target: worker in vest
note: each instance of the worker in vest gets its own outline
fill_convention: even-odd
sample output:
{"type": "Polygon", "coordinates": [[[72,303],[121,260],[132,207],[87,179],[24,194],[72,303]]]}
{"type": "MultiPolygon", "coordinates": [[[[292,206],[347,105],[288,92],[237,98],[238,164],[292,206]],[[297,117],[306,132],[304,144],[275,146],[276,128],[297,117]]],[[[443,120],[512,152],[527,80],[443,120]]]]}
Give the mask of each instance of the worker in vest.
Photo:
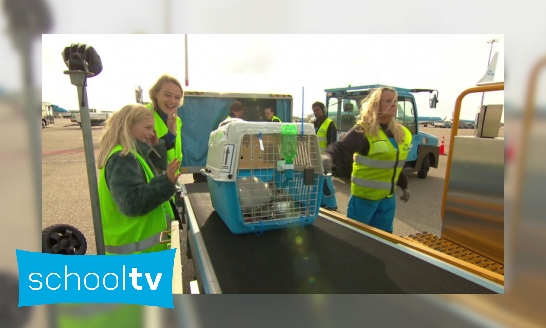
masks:
{"type": "Polygon", "coordinates": [[[160,242],[160,234],[170,228],[170,224],[174,216],[170,201],[176,190],[175,184],[181,173],[176,173],[181,163],[177,157],[167,164],[167,153],[164,140],[158,138],[154,128],[154,113],[142,105],[127,105],[117,112],[107,121],[106,130],[102,138],[100,150],[97,159],[97,166],[99,170],[98,190],[106,254],[133,254],[167,250],[169,245],[160,242]],[[159,175],[154,167],[160,167],[164,173],[159,175]]]}
{"type": "Polygon", "coordinates": [[[230,107],[229,109],[229,113],[226,119],[234,118],[243,119],[243,112],[244,108],[243,104],[239,101],[235,101],[230,107]]]}
{"type": "Polygon", "coordinates": [[[264,109],[264,113],[266,120],[266,122],[277,122],[281,123],[282,122],[279,117],[275,116],[275,110],[270,106],[271,107],[267,107],[264,109]]]}
{"type": "MultiPolygon", "coordinates": [[[[312,104],[312,109],[314,113],[315,117],[314,125],[318,140],[321,154],[326,150],[326,147],[337,140],[337,129],[335,123],[330,119],[326,117],[325,106],[322,102],[318,101],[312,104]]],[[[331,175],[326,175],[324,181],[323,191],[321,199],[321,207],[324,207],[329,210],[337,210],[337,201],[335,195],[335,187],[334,187],[331,175]]]]}
{"type": "Polygon", "coordinates": [[[354,155],[350,198],[347,211],[347,217],[379,229],[392,233],[396,204],[395,194],[396,186],[401,187],[403,195],[399,198],[406,203],[410,197],[407,178],[402,171],[407,156],[411,148],[412,138],[410,131],[395,120],[398,98],[396,90],[388,87],[378,89],[362,102],[361,117],[355,126],[348,131],[341,140],[329,146],[322,156],[323,165],[326,170],[331,170],[332,164],[340,164],[340,160],[349,153],[354,155]]]}
{"type": "Polygon", "coordinates": [[[155,129],[159,138],[165,141],[167,152],[167,160],[169,163],[176,158],[182,164],[183,153],[182,152],[182,121],[177,115],[177,110],[183,103],[183,90],[179,80],[167,74],[161,76],[149,90],[149,97],[152,103],[147,106],[153,110],[155,119],[155,129]]]}

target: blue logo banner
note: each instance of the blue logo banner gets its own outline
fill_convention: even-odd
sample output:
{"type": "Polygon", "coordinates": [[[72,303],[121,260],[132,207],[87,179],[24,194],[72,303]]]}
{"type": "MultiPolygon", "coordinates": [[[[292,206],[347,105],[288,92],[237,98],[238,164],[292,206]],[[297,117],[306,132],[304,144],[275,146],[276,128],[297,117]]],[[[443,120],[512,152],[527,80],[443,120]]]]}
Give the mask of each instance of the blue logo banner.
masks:
{"type": "Polygon", "coordinates": [[[19,307],[60,303],[122,303],[173,308],[172,281],[175,249],[158,252],[128,255],[62,255],[16,250],[19,274],[19,307]]]}

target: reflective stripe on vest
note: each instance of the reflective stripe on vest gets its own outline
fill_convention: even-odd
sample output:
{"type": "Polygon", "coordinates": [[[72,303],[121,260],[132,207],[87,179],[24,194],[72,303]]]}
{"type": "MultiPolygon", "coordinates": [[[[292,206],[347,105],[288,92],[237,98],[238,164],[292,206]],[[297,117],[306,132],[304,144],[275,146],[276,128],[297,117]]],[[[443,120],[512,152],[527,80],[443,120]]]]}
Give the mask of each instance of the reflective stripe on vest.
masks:
{"type": "Polygon", "coordinates": [[[363,179],[352,176],[351,179],[352,183],[354,183],[360,186],[369,188],[386,190],[390,191],[391,187],[392,186],[390,182],[384,182],[380,181],[363,179]]]}
{"type": "Polygon", "coordinates": [[[160,240],[161,232],[159,232],[145,239],[135,243],[131,243],[117,246],[105,245],[105,251],[110,253],[119,254],[130,254],[136,252],[140,252],[157,245],[160,244],[160,240]]]}
{"type": "Polygon", "coordinates": [[[328,145],[327,142],[327,133],[329,126],[331,123],[335,125],[331,119],[327,118],[326,118],[317,131],[317,137],[319,144],[321,154],[325,151],[328,145]]]}
{"type": "Polygon", "coordinates": [[[397,165],[395,160],[391,161],[387,160],[375,160],[368,157],[360,156],[362,155],[358,155],[353,159],[358,163],[369,167],[376,168],[394,168],[396,164],[397,169],[398,168],[403,168],[405,164],[405,160],[399,160],[397,165]]]}
{"type": "MultiPolygon", "coordinates": [[[[118,205],[114,201],[106,182],[105,170],[103,167],[99,173],[99,177],[98,186],[101,216],[102,218],[105,249],[107,254],[125,254],[139,252],[150,252],[164,250],[168,249],[168,245],[159,243],[159,234],[169,228],[174,215],[169,201],[165,202],[147,214],[137,217],[129,217],[120,212],[118,205]]],[[[130,153],[135,156],[145,173],[147,184],[155,176],[144,159],[136,152],[130,153]]],[[[121,151],[122,147],[118,145],[109,153],[109,158],[115,153],[121,151]]]]}
{"type": "Polygon", "coordinates": [[[351,181],[351,194],[357,197],[370,200],[379,200],[387,197],[391,197],[394,192],[400,174],[404,166],[408,154],[411,148],[412,137],[411,133],[407,128],[403,127],[405,135],[403,143],[398,144],[398,152],[382,129],[379,132],[379,137],[366,136],[370,145],[370,150],[368,156],[363,156],[358,153],[354,153],[353,171],[351,181]]]}
{"type": "Polygon", "coordinates": [[[271,122],[282,122],[277,116],[273,116],[271,120],[271,122]]]}

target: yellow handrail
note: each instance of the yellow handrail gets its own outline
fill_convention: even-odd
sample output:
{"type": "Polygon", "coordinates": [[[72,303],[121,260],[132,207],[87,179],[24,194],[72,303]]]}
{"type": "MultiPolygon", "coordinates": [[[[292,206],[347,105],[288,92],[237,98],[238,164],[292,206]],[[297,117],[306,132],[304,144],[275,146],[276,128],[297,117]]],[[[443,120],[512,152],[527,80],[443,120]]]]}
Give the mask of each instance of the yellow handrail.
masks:
{"type": "Polygon", "coordinates": [[[444,183],[443,195],[441,211],[441,215],[442,221],[444,218],[445,209],[446,203],[447,195],[450,173],[451,164],[454,145],[454,139],[458,131],[459,119],[461,108],[462,101],[465,96],[471,93],[476,93],[494,91],[500,91],[504,90],[504,82],[470,88],[465,90],[458,96],[456,100],[455,107],[453,115],[453,119],[450,138],[450,146],[448,152],[448,161],[446,169],[446,173],[444,183]]]}

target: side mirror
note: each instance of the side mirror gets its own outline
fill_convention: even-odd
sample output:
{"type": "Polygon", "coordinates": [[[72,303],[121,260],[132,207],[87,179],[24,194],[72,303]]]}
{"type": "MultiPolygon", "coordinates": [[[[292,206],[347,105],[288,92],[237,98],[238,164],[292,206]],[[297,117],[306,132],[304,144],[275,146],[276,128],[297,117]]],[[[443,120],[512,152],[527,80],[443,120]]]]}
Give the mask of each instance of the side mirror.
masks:
{"type": "Polygon", "coordinates": [[[429,108],[436,108],[438,101],[439,103],[437,96],[438,95],[433,94],[431,98],[429,100],[429,108]]]}

